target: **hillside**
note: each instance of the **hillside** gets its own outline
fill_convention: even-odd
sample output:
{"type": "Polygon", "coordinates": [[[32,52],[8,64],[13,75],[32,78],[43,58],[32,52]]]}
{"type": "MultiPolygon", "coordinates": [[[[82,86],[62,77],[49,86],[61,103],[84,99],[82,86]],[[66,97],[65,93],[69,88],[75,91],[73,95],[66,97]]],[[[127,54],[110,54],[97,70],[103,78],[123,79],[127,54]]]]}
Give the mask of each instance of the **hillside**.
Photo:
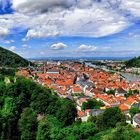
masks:
{"type": "Polygon", "coordinates": [[[140,67],[140,56],[138,57],[136,57],[125,62],[126,66],[129,67],[140,67]]]}
{"type": "Polygon", "coordinates": [[[136,132],[132,126],[126,124],[123,112],[117,107],[111,108],[107,108],[104,113],[97,116],[98,117],[92,116],[89,117],[87,122],[81,122],[81,119],[75,119],[77,116],[77,112],[76,107],[74,102],[66,98],[59,98],[54,92],[54,91],[36,83],[28,79],[21,77],[10,76],[0,80],[0,140],[139,140],[140,134],[136,132]]]}
{"type": "Polygon", "coordinates": [[[23,58],[20,56],[12,52],[1,47],[0,48],[0,66],[16,67],[21,66],[28,66],[28,61],[23,58]]]}

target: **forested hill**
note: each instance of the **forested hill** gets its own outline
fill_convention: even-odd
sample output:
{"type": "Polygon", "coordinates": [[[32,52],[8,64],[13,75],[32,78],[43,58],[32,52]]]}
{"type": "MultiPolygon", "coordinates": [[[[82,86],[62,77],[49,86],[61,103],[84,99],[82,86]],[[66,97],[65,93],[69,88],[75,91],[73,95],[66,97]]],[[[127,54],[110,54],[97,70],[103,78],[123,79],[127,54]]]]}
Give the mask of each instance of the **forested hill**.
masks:
{"type": "Polygon", "coordinates": [[[28,61],[23,58],[20,56],[12,52],[1,47],[0,48],[0,66],[16,67],[21,66],[28,66],[28,61]]]}
{"type": "Polygon", "coordinates": [[[140,67],[140,56],[138,57],[136,57],[132,59],[125,62],[126,66],[129,67],[140,67]]]}

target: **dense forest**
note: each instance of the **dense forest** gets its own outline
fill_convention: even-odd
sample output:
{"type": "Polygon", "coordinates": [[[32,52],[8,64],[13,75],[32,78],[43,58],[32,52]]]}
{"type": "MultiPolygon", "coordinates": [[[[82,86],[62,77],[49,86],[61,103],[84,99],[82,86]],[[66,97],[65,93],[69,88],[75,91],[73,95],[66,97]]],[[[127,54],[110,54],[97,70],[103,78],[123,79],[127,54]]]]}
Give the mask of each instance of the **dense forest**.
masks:
{"type": "Polygon", "coordinates": [[[28,66],[28,61],[16,54],[12,52],[1,47],[0,48],[0,66],[6,66],[10,67],[14,68],[12,67],[24,66],[28,66]]]}
{"type": "Polygon", "coordinates": [[[52,90],[44,87],[28,79],[21,77],[15,77],[14,72],[9,76],[7,72],[3,73],[0,77],[0,140],[139,140],[140,134],[135,131],[131,126],[125,123],[125,117],[122,111],[117,107],[106,109],[104,113],[96,117],[94,116],[90,116],[87,122],[81,122],[81,119],[76,119],[77,115],[75,104],[71,100],[67,99],[62,99],[57,96],[52,90]]]}
{"type": "Polygon", "coordinates": [[[138,57],[136,57],[125,62],[126,66],[129,67],[140,67],[140,56],[138,57]]]}

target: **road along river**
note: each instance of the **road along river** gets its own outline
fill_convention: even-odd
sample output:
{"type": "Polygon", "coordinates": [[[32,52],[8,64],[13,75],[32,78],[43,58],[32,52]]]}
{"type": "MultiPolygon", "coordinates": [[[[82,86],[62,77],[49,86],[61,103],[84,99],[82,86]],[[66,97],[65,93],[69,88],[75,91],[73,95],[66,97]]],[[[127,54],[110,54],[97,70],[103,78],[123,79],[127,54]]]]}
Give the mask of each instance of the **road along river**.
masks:
{"type": "Polygon", "coordinates": [[[96,65],[89,62],[87,63],[86,61],[85,65],[91,67],[101,69],[108,72],[113,72],[119,74],[123,77],[129,81],[133,81],[132,82],[136,81],[140,81],[140,75],[138,75],[130,73],[125,73],[116,71],[110,70],[105,67],[101,67],[96,65]]]}

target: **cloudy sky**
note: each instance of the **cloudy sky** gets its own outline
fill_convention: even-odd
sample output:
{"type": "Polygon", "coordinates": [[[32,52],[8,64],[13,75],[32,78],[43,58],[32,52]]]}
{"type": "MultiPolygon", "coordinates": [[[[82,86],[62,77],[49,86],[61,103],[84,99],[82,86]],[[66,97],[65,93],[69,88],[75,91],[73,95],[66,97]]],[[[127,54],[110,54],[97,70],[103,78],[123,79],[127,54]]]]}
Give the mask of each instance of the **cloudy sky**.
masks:
{"type": "Polygon", "coordinates": [[[140,55],[140,0],[0,0],[0,45],[26,58],[41,57],[107,57],[123,57],[136,56],[140,55]]]}

